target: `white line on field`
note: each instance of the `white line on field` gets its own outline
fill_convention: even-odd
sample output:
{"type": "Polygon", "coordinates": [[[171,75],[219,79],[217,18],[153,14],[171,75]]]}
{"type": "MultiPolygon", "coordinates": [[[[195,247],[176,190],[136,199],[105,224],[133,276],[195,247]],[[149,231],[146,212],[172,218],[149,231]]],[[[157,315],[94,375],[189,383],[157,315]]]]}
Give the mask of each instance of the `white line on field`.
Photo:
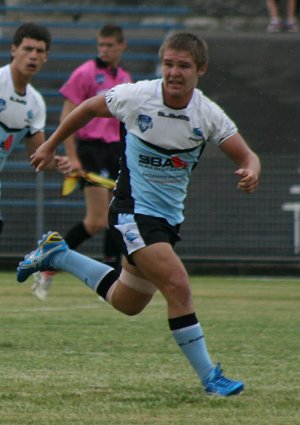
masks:
{"type": "Polygon", "coordinates": [[[48,312],[55,311],[66,311],[77,310],[94,309],[99,308],[99,306],[95,304],[93,305],[76,306],[64,307],[47,307],[27,308],[11,309],[13,308],[5,309],[1,309],[1,312],[14,313],[35,312],[41,312],[50,311],[48,312]]]}

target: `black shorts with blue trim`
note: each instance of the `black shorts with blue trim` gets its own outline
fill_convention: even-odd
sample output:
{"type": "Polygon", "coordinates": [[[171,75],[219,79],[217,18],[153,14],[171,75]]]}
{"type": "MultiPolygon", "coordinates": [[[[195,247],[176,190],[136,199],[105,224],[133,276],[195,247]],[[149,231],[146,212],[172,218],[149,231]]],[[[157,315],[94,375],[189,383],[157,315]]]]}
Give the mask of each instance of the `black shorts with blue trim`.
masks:
{"type": "MultiPolygon", "coordinates": [[[[89,141],[83,140],[77,140],[77,153],[83,167],[86,172],[93,172],[105,178],[110,178],[116,180],[118,174],[121,149],[121,143],[119,142],[106,143],[100,139],[98,140],[89,141]]],[[[85,181],[83,185],[94,185],[85,181]]]]}
{"type": "Polygon", "coordinates": [[[111,206],[109,212],[109,226],[112,234],[116,242],[124,255],[130,264],[134,264],[134,263],[131,257],[132,253],[144,247],[157,243],[164,242],[169,244],[174,247],[176,243],[181,240],[179,233],[180,225],[172,226],[163,218],[144,215],[140,214],[120,213],[111,206]]]}

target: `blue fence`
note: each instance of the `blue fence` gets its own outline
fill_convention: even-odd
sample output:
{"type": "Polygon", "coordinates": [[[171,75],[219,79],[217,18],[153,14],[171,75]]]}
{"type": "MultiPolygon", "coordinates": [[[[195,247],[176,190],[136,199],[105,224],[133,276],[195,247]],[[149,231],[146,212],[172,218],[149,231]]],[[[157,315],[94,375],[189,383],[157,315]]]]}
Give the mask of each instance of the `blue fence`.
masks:
{"type": "MultiPolygon", "coordinates": [[[[178,244],[177,251],[181,257],[200,264],[204,261],[211,262],[265,262],[297,264],[299,257],[299,245],[300,195],[292,188],[299,183],[298,134],[297,127],[300,103],[296,91],[290,85],[299,86],[300,63],[297,59],[297,38],[274,38],[266,40],[265,35],[234,36],[211,33],[204,34],[211,51],[211,61],[208,74],[201,82],[201,87],[210,97],[223,105],[225,109],[240,125],[242,132],[262,158],[263,172],[260,190],[249,197],[235,190],[236,182],[233,165],[212,148],[206,151],[192,178],[186,210],[186,220],[182,228],[182,242],[178,244]],[[269,69],[276,69],[278,56],[290,60],[284,71],[269,74],[269,69]],[[292,105],[293,117],[288,120],[290,108],[286,108],[292,105]],[[284,116],[284,122],[290,122],[280,133],[284,116]],[[278,93],[276,100],[271,96],[278,93]],[[255,144],[263,138],[262,144],[255,144]]],[[[75,67],[84,60],[95,55],[96,47],[95,38],[97,29],[108,20],[123,24],[128,41],[128,50],[124,56],[124,65],[133,75],[135,79],[152,78],[157,75],[157,49],[168,31],[186,28],[185,19],[189,11],[185,8],[133,8],[83,8],[55,7],[55,11],[48,6],[40,7],[5,7],[0,48],[0,64],[8,63],[11,37],[17,25],[33,16],[41,23],[46,23],[53,35],[53,43],[48,63],[33,83],[45,96],[48,110],[47,133],[51,133],[57,124],[62,102],[58,89],[75,67]]],[[[1,208],[6,223],[0,241],[0,257],[18,257],[32,247],[40,233],[49,229],[56,229],[63,233],[73,224],[83,218],[84,204],[80,190],[67,198],[60,197],[62,176],[54,172],[36,175],[27,162],[24,150],[20,146],[10,159],[2,175],[3,186],[1,208]]],[[[95,257],[102,257],[102,236],[98,235],[81,246],[82,251],[95,257]]]]}

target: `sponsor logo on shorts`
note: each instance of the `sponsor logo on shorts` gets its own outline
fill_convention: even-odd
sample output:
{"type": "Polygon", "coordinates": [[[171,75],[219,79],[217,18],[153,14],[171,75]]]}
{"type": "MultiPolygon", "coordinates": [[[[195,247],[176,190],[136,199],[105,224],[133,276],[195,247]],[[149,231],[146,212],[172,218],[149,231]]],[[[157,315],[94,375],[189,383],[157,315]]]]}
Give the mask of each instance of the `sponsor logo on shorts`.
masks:
{"type": "Polygon", "coordinates": [[[125,234],[125,238],[126,238],[128,242],[134,242],[137,238],[138,236],[134,233],[131,231],[126,231],[125,234]]]}

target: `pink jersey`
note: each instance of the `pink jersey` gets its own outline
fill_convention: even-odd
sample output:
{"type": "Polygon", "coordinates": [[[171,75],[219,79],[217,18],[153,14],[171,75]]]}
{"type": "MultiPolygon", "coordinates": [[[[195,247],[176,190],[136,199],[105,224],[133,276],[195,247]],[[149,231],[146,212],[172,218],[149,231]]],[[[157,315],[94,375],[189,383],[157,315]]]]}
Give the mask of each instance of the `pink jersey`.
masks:
{"type": "MultiPolygon", "coordinates": [[[[101,60],[97,58],[96,60],[90,60],[84,63],[75,69],[69,78],[59,91],[63,96],[74,104],[78,105],[89,98],[99,94],[105,93],[110,89],[119,84],[130,82],[132,81],[130,74],[120,67],[113,70],[107,68],[101,60]]],[[[115,142],[120,140],[120,122],[115,118],[95,118],[77,132],[76,135],[81,140],[97,140],[101,139],[107,143],[115,142]]]]}

